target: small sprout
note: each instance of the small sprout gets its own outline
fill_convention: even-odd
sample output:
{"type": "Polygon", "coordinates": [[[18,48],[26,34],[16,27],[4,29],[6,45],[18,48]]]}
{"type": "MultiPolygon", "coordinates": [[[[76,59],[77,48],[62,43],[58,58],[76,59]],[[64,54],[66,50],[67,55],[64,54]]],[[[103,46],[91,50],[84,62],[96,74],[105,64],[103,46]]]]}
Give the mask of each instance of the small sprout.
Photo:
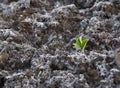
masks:
{"type": "Polygon", "coordinates": [[[77,38],[75,43],[73,43],[73,48],[78,49],[82,50],[80,51],[84,51],[84,50],[89,39],[82,39],[81,35],[80,37],[77,38]]]}

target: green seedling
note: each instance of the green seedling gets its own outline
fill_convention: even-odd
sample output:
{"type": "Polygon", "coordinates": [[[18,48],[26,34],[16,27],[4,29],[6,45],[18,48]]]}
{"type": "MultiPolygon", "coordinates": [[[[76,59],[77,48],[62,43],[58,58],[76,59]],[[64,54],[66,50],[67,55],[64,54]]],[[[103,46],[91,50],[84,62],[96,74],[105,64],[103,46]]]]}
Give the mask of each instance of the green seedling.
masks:
{"type": "Polygon", "coordinates": [[[81,35],[80,37],[76,38],[76,42],[74,43],[73,44],[73,48],[78,49],[82,50],[80,51],[84,51],[84,50],[89,39],[82,39],[81,35]]]}

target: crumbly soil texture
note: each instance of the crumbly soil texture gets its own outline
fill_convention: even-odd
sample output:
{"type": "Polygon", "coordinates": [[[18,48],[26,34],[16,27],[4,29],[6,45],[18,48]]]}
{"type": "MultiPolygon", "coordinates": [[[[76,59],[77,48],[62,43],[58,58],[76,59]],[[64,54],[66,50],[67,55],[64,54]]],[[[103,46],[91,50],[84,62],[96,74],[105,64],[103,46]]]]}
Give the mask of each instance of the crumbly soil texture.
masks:
{"type": "Polygon", "coordinates": [[[116,65],[115,60],[114,53],[117,48],[120,48],[120,0],[0,0],[0,88],[120,88],[120,68],[116,65]],[[86,46],[84,53],[79,50],[73,49],[73,44],[78,36],[89,39],[88,43],[86,46]]]}

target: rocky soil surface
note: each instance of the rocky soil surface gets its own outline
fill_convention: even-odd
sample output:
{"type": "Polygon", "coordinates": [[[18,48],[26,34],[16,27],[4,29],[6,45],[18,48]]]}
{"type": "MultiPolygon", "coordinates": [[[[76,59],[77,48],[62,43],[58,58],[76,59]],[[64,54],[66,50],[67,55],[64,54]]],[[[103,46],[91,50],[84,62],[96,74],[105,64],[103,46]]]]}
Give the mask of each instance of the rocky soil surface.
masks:
{"type": "Polygon", "coordinates": [[[120,70],[119,66],[115,62],[115,55],[114,53],[117,48],[120,48],[120,0],[0,0],[0,88],[120,88],[120,70]],[[78,36],[82,36],[84,38],[88,38],[89,40],[84,53],[80,52],[80,51],[73,48],[73,44],[78,36]]]}

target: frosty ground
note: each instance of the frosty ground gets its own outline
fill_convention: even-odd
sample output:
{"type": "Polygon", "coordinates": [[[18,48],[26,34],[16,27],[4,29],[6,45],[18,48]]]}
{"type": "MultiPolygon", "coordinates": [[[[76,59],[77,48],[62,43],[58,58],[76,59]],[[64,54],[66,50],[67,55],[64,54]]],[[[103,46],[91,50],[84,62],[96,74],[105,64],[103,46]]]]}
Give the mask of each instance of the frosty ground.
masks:
{"type": "Polygon", "coordinates": [[[120,48],[120,0],[11,0],[0,0],[0,88],[61,88],[120,88],[120,70],[115,62],[114,51],[118,48],[120,48]],[[78,36],[82,36],[84,38],[88,38],[89,40],[84,53],[80,52],[80,51],[73,48],[73,44],[78,36]]]}

